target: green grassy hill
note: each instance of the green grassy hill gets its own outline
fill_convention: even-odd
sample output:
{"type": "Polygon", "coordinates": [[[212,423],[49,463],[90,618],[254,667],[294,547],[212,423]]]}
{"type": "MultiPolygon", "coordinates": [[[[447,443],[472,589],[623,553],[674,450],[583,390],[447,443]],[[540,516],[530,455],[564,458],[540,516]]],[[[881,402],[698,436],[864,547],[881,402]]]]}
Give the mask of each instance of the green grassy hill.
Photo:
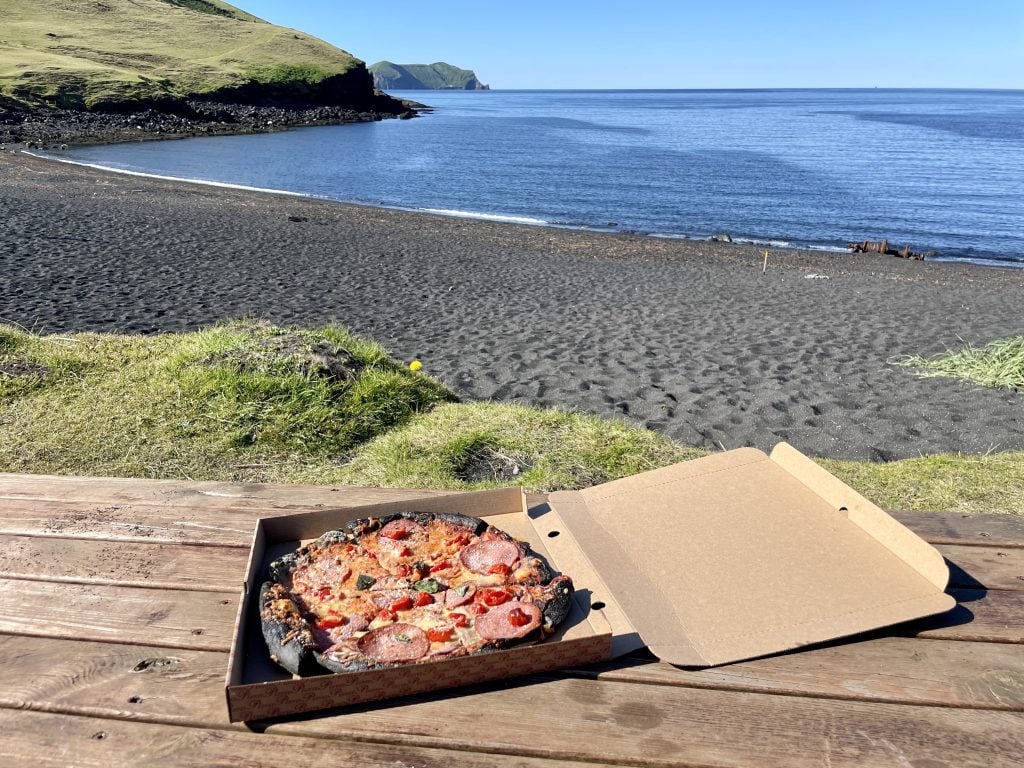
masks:
{"type": "Polygon", "coordinates": [[[401,65],[386,61],[381,61],[369,66],[376,86],[382,90],[409,90],[413,89],[442,90],[488,90],[490,87],[480,82],[472,70],[461,69],[443,62],[426,65],[401,65]]]}
{"type": "Polygon", "coordinates": [[[373,98],[372,79],[361,60],[310,35],[270,24],[218,0],[3,0],[0,25],[0,105],[10,99],[25,105],[96,109],[124,109],[148,102],[158,103],[194,97],[253,102],[275,98],[300,100],[318,104],[356,105],[373,98]]]}

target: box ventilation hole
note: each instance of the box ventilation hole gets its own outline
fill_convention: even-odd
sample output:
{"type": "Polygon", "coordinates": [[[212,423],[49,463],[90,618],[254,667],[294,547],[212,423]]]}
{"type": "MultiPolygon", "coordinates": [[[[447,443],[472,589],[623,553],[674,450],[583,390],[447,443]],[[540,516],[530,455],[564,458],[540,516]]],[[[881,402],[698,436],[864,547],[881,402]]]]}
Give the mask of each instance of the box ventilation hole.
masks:
{"type": "Polygon", "coordinates": [[[547,536],[550,538],[554,538],[560,535],[560,531],[554,530],[549,532],[548,532],[547,536]]]}

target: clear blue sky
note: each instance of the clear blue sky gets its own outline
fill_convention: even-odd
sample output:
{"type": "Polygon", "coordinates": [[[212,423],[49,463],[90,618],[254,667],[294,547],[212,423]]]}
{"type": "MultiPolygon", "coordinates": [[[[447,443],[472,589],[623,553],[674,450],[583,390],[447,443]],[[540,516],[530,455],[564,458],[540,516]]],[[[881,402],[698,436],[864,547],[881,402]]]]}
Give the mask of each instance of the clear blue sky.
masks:
{"type": "Polygon", "coordinates": [[[308,32],[358,56],[369,64],[384,58],[397,63],[430,63],[439,61],[474,70],[480,79],[496,88],[749,88],[796,87],[944,87],[1024,89],[1024,0],[711,0],[591,1],[571,0],[444,0],[440,2],[397,0],[233,0],[236,5],[268,21],[308,32]]]}

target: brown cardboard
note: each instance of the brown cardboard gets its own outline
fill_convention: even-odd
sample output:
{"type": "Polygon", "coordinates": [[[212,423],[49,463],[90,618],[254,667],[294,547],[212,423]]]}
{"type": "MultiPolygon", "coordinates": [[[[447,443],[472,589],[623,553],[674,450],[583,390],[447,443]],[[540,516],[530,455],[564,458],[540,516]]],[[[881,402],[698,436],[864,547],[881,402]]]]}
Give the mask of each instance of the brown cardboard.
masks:
{"type": "Polygon", "coordinates": [[[949,572],[937,550],[788,445],[780,443],[770,457],[754,449],[738,449],[578,491],[551,494],[552,523],[562,530],[548,545],[558,556],[586,558],[601,575],[592,598],[607,605],[602,611],[613,628],[615,655],[646,645],[658,658],[680,666],[702,667],[741,660],[853,634],[945,611],[956,604],[944,591],[949,572]]]}
{"type": "Polygon", "coordinates": [[[443,689],[600,661],[609,657],[611,646],[611,628],[600,614],[589,610],[588,598],[596,578],[586,563],[563,564],[546,550],[544,537],[529,518],[523,492],[517,488],[407,500],[348,509],[335,509],[261,519],[257,522],[230,655],[226,692],[230,721],[251,721],[443,689]],[[484,518],[517,538],[525,540],[556,569],[572,575],[577,591],[574,608],[555,636],[542,642],[481,655],[385,669],[302,678],[294,677],[270,661],[260,628],[258,595],[268,562],[350,519],[384,515],[402,511],[453,512],[484,518]]]}

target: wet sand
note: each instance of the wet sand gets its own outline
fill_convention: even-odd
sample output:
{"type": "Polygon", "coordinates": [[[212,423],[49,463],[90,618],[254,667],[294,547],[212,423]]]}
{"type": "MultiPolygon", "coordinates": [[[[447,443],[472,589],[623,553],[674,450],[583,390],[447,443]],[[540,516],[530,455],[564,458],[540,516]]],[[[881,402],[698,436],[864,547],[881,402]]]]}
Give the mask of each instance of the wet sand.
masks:
{"type": "Polygon", "coordinates": [[[112,174],[0,152],[0,318],[45,333],[80,331],[148,333],[197,329],[228,318],[254,317],[289,326],[344,325],[387,346],[400,360],[422,359],[425,371],[448,383],[462,398],[554,405],[633,420],[685,443],[709,448],[770,447],[781,439],[814,456],[886,460],[939,452],[1024,449],[1024,395],[943,379],[920,379],[889,360],[1024,334],[1024,270],[907,261],[885,256],[772,250],[763,275],[763,248],[604,234],[462,220],[112,174]]]}

